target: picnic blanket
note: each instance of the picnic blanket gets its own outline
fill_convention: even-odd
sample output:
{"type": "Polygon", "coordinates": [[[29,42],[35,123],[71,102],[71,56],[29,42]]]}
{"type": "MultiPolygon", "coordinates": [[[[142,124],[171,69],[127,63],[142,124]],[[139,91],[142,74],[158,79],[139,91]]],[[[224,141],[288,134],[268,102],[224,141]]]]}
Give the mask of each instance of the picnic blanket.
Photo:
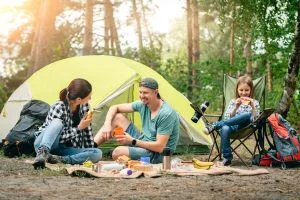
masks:
{"type": "Polygon", "coordinates": [[[153,178],[162,176],[162,173],[159,171],[144,172],[142,171],[132,171],[134,172],[130,175],[123,175],[117,172],[113,171],[106,171],[104,170],[100,172],[96,172],[94,171],[90,168],[85,167],[81,165],[72,165],[74,166],[70,166],[66,167],[67,172],[71,175],[71,174],[76,175],[76,172],[84,172],[89,174],[95,177],[102,178],[122,178],[129,179],[138,178],[142,176],[149,178],[153,178]]]}
{"type": "Polygon", "coordinates": [[[267,174],[270,172],[266,169],[254,169],[256,170],[240,169],[231,167],[223,166],[212,166],[211,168],[207,170],[203,169],[184,169],[176,168],[169,171],[169,173],[174,174],[180,176],[191,176],[210,175],[214,175],[233,174],[243,176],[259,175],[263,174],[267,174]]]}
{"type": "MultiPolygon", "coordinates": [[[[139,171],[135,171],[130,175],[123,175],[117,172],[112,170],[108,171],[103,170],[99,172],[92,171],[92,168],[81,165],[57,164],[52,164],[46,163],[46,168],[57,171],[66,170],[69,175],[77,175],[81,172],[88,174],[94,177],[103,178],[119,178],[132,179],[142,177],[153,178],[162,176],[166,175],[185,176],[191,176],[214,175],[219,175],[230,174],[242,176],[251,176],[255,175],[268,174],[269,172],[268,170],[263,168],[253,169],[241,169],[233,167],[223,166],[214,165],[207,170],[203,169],[196,169],[191,165],[187,165],[183,167],[177,167],[173,169],[169,170],[162,170],[162,164],[153,164],[153,170],[147,172],[139,171]]],[[[24,162],[32,164],[34,162],[31,160],[27,160],[24,162]]],[[[111,163],[114,161],[101,161],[100,162],[111,163]]]]}

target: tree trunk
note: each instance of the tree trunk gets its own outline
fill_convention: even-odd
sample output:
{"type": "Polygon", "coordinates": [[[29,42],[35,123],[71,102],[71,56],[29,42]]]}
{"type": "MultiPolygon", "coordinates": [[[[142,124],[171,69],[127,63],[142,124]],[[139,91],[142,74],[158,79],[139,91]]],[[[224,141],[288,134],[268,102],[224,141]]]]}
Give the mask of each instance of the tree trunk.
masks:
{"type": "Polygon", "coordinates": [[[105,55],[109,55],[109,42],[110,38],[109,34],[110,26],[111,25],[110,22],[109,4],[110,3],[109,0],[103,0],[104,8],[104,53],[105,55]]]}
{"type": "Polygon", "coordinates": [[[269,59],[267,58],[266,64],[267,68],[267,83],[268,91],[272,91],[272,73],[269,59]]]}
{"type": "Polygon", "coordinates": [[[251,77],[252,77],[252,71],[253,73],[252,68],[251,53],[251,46],[252,40],[250,36],[246,38],[246,42],[244,48],[244,55],[246,59],[247,64],[246,69],[246,74],[251,77]]]}
{"type": "Polygon", "coordinates": [[[272,55],[270,55],[270,45],[268,41],[268,36],[267,29],[268,31],[267,25],[268,27],[266,18],[267,14],[267,9],[268,7],[266,6],[263,13],[263,32],[264,37],[265,55],[263,56],[264,62],[262,62],[266,65],[267,73],[267,85],[268,91],[272,91],[272,71],[270,59],[271,59],[272,55]]]}
{"type": "Polygon", "coordinates": [[[136,20],[137,29],[138,39],[138,43],[139,51],[140,53],[143,48],[143,41],[142,32],[140,19],[140,15],[137,10],[136,1],[137,0],[132,0],[133,10],[133,15],[135,20],[136,20]]]}
{"type": "Polygon", "coordinates": [[[61,0],[43,0],[40,5],[39,12],[38,16],[39,20],[36,25],[35,30],[33,43],[31,51],[32,68],[29,68],[27,72],[27,76],[29,76],[39,69],[50,63],[52,59],[51,44],[55,30],[55,22],[57,14],[60,10],[61,0]]]}
{"type": "MultiPolygon", "coordinates": [[[[110,14],[111,19],[110,19],[111,35],[111,39],[115,44],[115,46],[116,48],[113,47],[113,43],[112,45],[112,49],[115,49],[116,49],[117,53],[118,56],[122,56],[122,53],[119,39],[117,30],[114,17],[114,10],[112,4],[110,4],[110,10],[111,16],[110,14]]],[[[114,54],[112,55],[115,55],[115,50],[114,50],[114,54]]]]}
{"type": "Polygon", "coordinates": [[[288,65],[288,70],[285,79],[285,84],[283,94],[278,106],[277,111],[279,113],[284,117],[287,117],[288,112],[292,102],[293,102],[293,96],[295,92],[296,88],[296,84],[298,75],[299,75],[300,55],[300,6],[298,6],[298,10],[297,8],[298,13],[295,31],[295,40],[294,47],[290,57],[288,65]]]}
{"type": "Polygon", "coordinates": [[[198,2],[195,0],[193,0],[192,5],[192,21],[193,25],[192,34],[193,45],[192,43],[193,53],[193,64],[195,64],[199,61],[200,57],[199,40],[199,13],[198,2]]]}
{"type": "MultiPolygon", "coordinates": [[[[196,0],[192,0],[192,25],[193,23],[192,30],[192,49],[193,53],[192,62],[194,66],[192,69],[192,82],[193,88],[194,88],[199,85],[197,76],[196,65],[199,61],[200,57],[200,50],[199,37],[200,39],[199,32],[199,10],[198,3],[196,0]]],[[[195,90],[194,92],[196,92],[195,90]]]]}
{"type": "Polygon", "coordinates": [[[105,0],[103,1],[104,5],[104,53],[109,56],[111,51],[111,55],[115,55],[122,56],[122,53],[118,36],[118,34],[115,22],[114,15],[114,11],[113,6],[110,0],[105,0]]]}
{"type": "Polygon", "coordinates": [[[192,39],[192,15],[191,11],[190,0],[186,0],[186,4],[187,20],[187,45],[188,43],[187,50],[188,68],[188,81],[187,94],[187,98],[191,99],[192,95],[192,82],[193,78],[192,69],[192,62],[193,58],[192,53],[193,48],[192,39]]]}
{"type": "Polygon", "coordinates": [[[85,13],[86,11],[85,20],[84,34],[83,47],[83,55],[88,55],[92,53],[92,48],[93,30],[93,8],[94,0],[87,0],[86,2],[86,6],[85,13]]]}
{"type": "Polygon", "coordinates": [[[233,66],[234,66],[234,44],[235,28],[235,10],[236,12],[235,2],[233,2],[233,8],[232,21],[230,31],[231,29],[230,36],[230,65],[233,66]]]}
{"type": "Polygon", "coordinates": [[[154,45],[152,35],[149,29],[148,23],[146,18],[145,7],[143,1],[144,0],[140,0],[141,4],[142,12],[142,17],[144,25],[146,29],[147,34],[149,38],[150,44],[150,48],[153,49],[154,47],[154,45]]]}

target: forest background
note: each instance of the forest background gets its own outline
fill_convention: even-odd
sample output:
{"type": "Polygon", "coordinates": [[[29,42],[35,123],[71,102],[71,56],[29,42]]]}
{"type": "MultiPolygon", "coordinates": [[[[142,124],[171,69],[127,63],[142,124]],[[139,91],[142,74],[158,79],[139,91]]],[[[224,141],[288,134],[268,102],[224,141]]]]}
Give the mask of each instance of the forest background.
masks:
{"type": "MultiPolygon", "coordinates": [[[[22,0],[14,6],[5,3],[1,0],[0,14],[14,17],[4,19],[12,28],[8,31],[5,26],[0,27],[0,77],[0,111],[12,92],[26,79],[37,70],[55,61],[74,56],[89,55],[113,55],[133,59],[146,65],[158,72],[193,103],[200,104],[206,100],[210,102],[208,113],[213,114],[222,112],[222,78],[224,73],[237,77],[246,73],[254,78],[267,75],[266,107],[272,107],[285,116],[296,127],[300,128],[299,111],[300,107],[299,80],[300,50],[300,4],[298,0],[177,0],[169,1],[171,10],[173,4],[180,4],[183,12],[171,21],[168,31],[162,32],[155,29],[153,25],[160,23],[160,19],[154,18],[155,14],[164,0],[22,0]],[[124,34],[124,30],[130,30],[131,34],[124,34]]],[[[168,17],[171,11],[165,13],[160,17],[168,17]]]]}

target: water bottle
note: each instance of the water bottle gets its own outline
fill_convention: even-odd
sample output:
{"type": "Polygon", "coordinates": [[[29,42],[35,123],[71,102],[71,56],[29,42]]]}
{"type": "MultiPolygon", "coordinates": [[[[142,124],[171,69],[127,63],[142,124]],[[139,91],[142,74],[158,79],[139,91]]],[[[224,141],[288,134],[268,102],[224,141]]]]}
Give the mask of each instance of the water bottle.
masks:
{"type": "Polygon", "coordinates": [[[173,169],[177,168],[180,163],[181,165],[182,159],[178,158],[173,158],[171,161],[171,169],[173,169]]]}
{"type": "Polygon", "coordinates": [[[192,104],[191,103],[191,107],[195,110],[195,112],[191,119],[194,123],[197,123],[199,120],[203,115],[203,114],[206,110],[209,105],[209,102],[207,101],[205,101],[201,104],[200,109],[196,106],[192,104]]]}
{"type": "Polygon", "coordinates": [[[130,176],[133,172],[131,169],[127,168],[123,169],[120,171],[120,174],[126,176],[130,176]]]}
{"type": "Polygon", "coordinates": [[[171,168],[171,149],[169,147],[165,147],[163,150],[163,170],[170,170],[171,168]]]}
{"type": "Polygon", "coordinates": [[[105,164],[102,164],[102,170],[107,171],[113,170],[117,170],[119,171],[123,169],[124,167],[124,165],[123,164],[115,163],[109,163],[105,164]]]}

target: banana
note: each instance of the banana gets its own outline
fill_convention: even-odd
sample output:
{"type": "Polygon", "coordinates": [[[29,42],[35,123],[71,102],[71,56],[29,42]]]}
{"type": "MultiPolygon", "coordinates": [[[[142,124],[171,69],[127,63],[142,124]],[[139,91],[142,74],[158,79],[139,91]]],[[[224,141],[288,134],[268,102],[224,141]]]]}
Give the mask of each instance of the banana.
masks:
{"type": "Polygon", "coordinates": [[[194,168],[201,169],[208,169],[215,164],[212,162],[204,162],[194,158],[192,160],[194,168]]]}
{"type": "Polygon", "coordinates": [[[202,169],[206,170],[210,169],[211,166],[199,166],[194,164],[194,168],[198,169],[202,169]]]}
{"type": "Polygon", "coordinates": [[[94,112],[95,111],[91,108],[88,112],[86,116],[86,119],[91,119],[94,112]]]}
{"type": "Polygon", "coordinates": [[[84,162],[83,165],[83,166],[88,168],[92,168],[93,164],[93,162],[89,160],[88,160],[84,162]]]}

